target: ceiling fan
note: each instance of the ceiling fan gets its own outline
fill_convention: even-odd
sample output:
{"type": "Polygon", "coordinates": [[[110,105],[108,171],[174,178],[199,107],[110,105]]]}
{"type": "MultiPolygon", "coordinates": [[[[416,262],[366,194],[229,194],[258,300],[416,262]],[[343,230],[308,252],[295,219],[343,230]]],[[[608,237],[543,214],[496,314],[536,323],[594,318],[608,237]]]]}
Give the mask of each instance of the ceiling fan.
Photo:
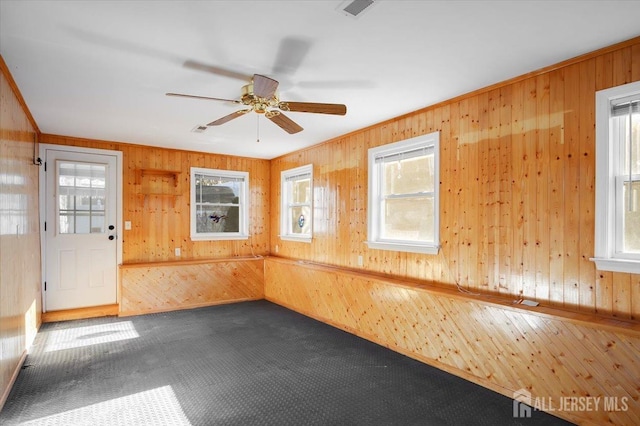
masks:
{"type": "Polygon", "coordinates": [[[234,112],[207,124],[207,126],[214,126],[221,125],[252,111],[263,115],[268,119],[290,134],[296,134],[304,129],[285,115],[283,111],[342,115],[346,115],[346,106],[342,104],[316,103],[284,101],[279,100],[277,91],[279,82],[271,78],[258,74],[254,74],[250,83],[243,86],[240,99],[236,100],[176,93],[166,93],[167,96],[175,96],[207,100],[211,100],[236,103],[248,107],[234,112]]]}

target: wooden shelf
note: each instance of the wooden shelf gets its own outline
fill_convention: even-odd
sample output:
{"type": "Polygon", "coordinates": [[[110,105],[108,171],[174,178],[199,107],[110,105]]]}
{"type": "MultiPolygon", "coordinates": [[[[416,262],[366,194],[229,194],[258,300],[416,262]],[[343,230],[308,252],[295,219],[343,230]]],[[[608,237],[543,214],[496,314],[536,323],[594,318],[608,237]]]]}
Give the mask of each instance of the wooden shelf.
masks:
{"type": "Polygon", "coordinates": [[[145,168],[135,169],[135,183],[137,187],[135,192],[140,196],[144,196],[145,202],[149,196],[172,197],[175,205],[175,198],[181,195],[178,186],[180,171],[173,170],[145,168]],[[148,177],[155,177],[163,179],[173,179],[173,185],[169,186],[171,183],[163,183],[159,186],[157,182],[155,184],[147,180],[148,177]]]}
{"type": "Polygon", "coordinates": [[[136,178],[135,182],[137,185],[141,185],[144,177],[148,176],[171,177],[174,182],[174,186],[177,187],[178,183],[178,178],[181,172],[180,171],[159,169],[141,168],[136,170],[136,178]]]}

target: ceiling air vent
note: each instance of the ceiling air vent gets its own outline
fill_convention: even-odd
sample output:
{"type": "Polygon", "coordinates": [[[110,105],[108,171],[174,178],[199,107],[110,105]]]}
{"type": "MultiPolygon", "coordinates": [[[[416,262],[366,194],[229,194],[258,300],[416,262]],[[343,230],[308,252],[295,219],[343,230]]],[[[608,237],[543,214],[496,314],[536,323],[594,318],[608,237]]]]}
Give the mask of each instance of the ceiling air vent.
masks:
{"type": "Polygon", "coordinates": [[[199,125],[197,126],[191,130],[191,132],[198,133],[202,133],[208,129],[208,127],[203,125],[199,125]]]}
{"type": "Polygon", "coordinates": [[[338,10],[342,13],[348,16],[354,17],[354,18],[358,17],[374,4],[374,0],[351,0],[343,2],[339,7],[338,10]]]}

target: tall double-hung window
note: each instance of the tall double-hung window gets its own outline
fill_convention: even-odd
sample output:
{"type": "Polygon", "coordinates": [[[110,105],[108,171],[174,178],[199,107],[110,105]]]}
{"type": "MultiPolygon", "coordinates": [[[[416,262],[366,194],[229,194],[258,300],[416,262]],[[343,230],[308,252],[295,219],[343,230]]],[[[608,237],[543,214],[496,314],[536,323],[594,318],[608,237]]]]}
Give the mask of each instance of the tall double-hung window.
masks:
{"type": "Polygon", "coordinates": [[[434,133],[370,149],[368,153],[369,193],[368,216],[368,246],[377,249],[436,254],[439,248],[439,132],[434,133]]]}
{"type": "Polygon", "coordinates": [[[312,207],[313,191],[313,164],[308,164],[297,168],[286,170],[281,173],[281,228],[280,235],[281,239],[310,242],[312,238],[313,206],[312,207]]]}
{"type": "Polygon", "coordinates": [[[622,272],[640,273],[640,81],[597,92],[596,97],[596,207],[595,261],[598,269],[622,272]]]}

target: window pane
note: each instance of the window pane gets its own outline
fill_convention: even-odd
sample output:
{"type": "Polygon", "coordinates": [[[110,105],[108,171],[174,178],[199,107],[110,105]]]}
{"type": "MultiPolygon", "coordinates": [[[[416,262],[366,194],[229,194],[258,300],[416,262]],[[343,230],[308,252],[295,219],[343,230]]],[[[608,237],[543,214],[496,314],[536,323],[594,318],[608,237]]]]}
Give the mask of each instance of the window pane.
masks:
{"type": "Polygon", "coordinates": [[[614,122],[619,136],[621,140],[621,174],[640,174],[640,114],[637,113],[630,116],[615,117],[614,122]],[[628,133],[631,125],[631,135],[628,133]]]}
{"type": "Polygon", "coordinates": [[[306,165],[283,171],[281,174],[281,202],[280,225],[280,234],[282,238],[292,237],[307,241],[311,239],[312,233],[313,216],[314,212],[312,206],[313,196],[313,164],[306,165]]]}
{"type": "Polygon", "coordinates": [[[74,234],[87,234],[91,232],[91,228],[90,223],[91,218],[88,211],[80,211],[75,211],[75,229],[74,234]]]}
{"type": "Polygon", "coordinates": [[[198,233],[225,232],[239,232],[239,205],[220,205],[216,206],[202,205],[198,205],[196,208],[196,230],[198,233]]]}
{"type": "Polygon", "coordinates": [[[310,206],[295,206],[290,209],[290,225],[289,229],[292,234],[305,235],[309,235],[311,231],[311,222],[309,219],[311,216],[311,210],[310,206]]]}
{"type": "Polygon", "coordinates": [[[292,203],[310,203],[311,193],[311,182],[308,178],[291,182],[292,187],[291,190],[292,199],[291,200],[292,203]]]}
{"type": "Polygon", "coordinates": [[[423,192],[432,192],[434,189],[434,154],[397,161],[384,162],[384,170],[383,195],[398,194],[407,194],[423,192]]]}
{"type": "Polygon", "coordinates": [[[248,236],[248,224],[246,199],[248,188],[248,173],[242,172],[223,170],[191,168],[191,190],[192,202],[190,208],[191,236],[193,240],[243,239],[248,236]]]}
{"type": "Polygon", "coordinates": [[[624,196],[624,209],[623,213],[624,217],[623,248],[624,252],[636,253],[640,253],[640,181],[635,181],[631,183],[627,181],[624,185],[623,198],[624,196]],[[631,189],[631,193],[629,193],[629,189],[631,189]]]}
{"type": "Polygon", "coordinates": [[[213,203],[228,204],[232,203],[237,204],[242,188],[242,182],[229,178],[212,176],[196,175],[196,203],[213,203]]]}
{"type": "Polygon", "coordinates": [[[383,204],[383,214],[384,222],[381,230],[382,238],[386,239],[416,241],[423,241],[432,242],[434,239],[434,201],[433,197],[408,197],[410,198],[392,199],[387,199],[383,204]]]}
{"type": "Polygon", "coordinates": [[[73,214],[68,214],[61,212],[59,216],[59,232],[62,234],[74,233],[75,227],[75,218],[73,214]]]}
{"type": "Polygon", "coordinates": [[[98,164],[58,162],[58,186],[59,232],[80,234],[91,233],[105,233],[104,219],[105,215],[106,185],[106,165],[98,164]]]}

